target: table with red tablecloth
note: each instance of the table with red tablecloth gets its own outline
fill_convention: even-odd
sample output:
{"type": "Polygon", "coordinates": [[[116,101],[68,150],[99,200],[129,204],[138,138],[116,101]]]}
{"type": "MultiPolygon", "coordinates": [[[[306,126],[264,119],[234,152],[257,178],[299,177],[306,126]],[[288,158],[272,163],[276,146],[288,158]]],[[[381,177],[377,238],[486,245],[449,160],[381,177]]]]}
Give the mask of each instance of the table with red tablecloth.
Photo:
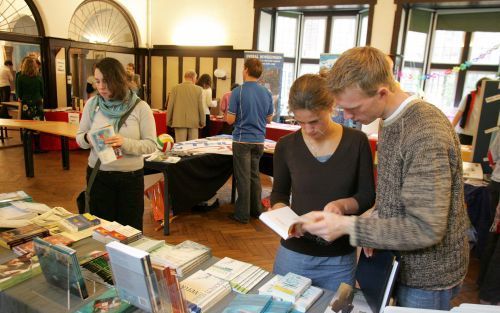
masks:
{"type": "MultiPolygon", "coordinates": [[[[59,136],[42,133],[40,135],[40,145],[42,150],[61,150],[61,142],[59,136]]],[[[79,113],[81,120],[81,112],[73,111],[45,111],[45,120],[50,121],[58,121],[69,122],[69,113],[79,113]]],[[[166,113],[164,112],[154,111],[153,113],[155,121],[157,135],[167,133],[166,118],[166,113]]],[[[73,150],[80,148],[74,139],[69,139],[69,148],[73,150]]]]}

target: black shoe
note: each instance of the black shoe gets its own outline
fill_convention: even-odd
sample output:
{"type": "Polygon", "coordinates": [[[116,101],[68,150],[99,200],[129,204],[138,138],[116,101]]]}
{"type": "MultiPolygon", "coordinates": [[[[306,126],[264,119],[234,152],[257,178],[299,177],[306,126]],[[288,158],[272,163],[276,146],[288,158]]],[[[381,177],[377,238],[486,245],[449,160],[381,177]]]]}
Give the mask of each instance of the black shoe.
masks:
{"type": "Polygon", "coordinates": [[[247,221],[242,220],[234,215],[234,213],[233,215],[232,213],[227,216],[234,221],[235,221],[242,224],[246,224],[248,223],[248,219],[247,221]]]}
{"type": "Polygon", "coordinates": [[[33,153],[36,154],[48,153],[48,151],[39,149],[35,149],[34,148],[33,153]]]}
{"type": "Polygon", "coordinates": [[[219,207],[219,201],[217,198],[212,205],[207,205],[201,204],[203,205],[197,205],[192,208],[192,211],[199,212],[207,212],[215,209],[219,207]]]}
{"type": "Polygon", "coordinates": [[[253,212],[249,215],[254,218],[259,219],[259,218],[262,213],[263,212],[253,212]]]}

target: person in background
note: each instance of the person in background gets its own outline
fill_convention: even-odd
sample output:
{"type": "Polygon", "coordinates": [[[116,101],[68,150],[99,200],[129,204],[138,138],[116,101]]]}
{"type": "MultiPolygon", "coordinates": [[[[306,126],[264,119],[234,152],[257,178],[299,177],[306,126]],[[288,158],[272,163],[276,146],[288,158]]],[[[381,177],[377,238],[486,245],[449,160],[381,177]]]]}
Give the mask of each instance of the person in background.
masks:
{"type": "Polygon", "coordinates": [[[243,76],[244,81],[243,85],[234,89],[230,98],[230,103],[226,122],[230,125],[234,124],[232,149],[233,155],[234,176],[236,180],[237,197],[234,214],[229,215],[234,220],[241,223],[248,223],[250,216],[257,217],[261,214],[261,188],[259,170],[259,162],[263,153],[266,127],[266,123],[270,123],[273,115],[273,105],[271,93],[257,82],[258,78],[262,75],[263,67],[262,62],[255,58],[247,58],[244,63],[243,76]]]}
{"type": "Polygon", "coordinates": [[[197,74],[193,71],[189,70],[184,73],[184,82],[173,87],[168,98],[167,113],[167,126],[174,128],[176,142],[180,142],[188,140],[198,139],[199,133],[199,129],[205,127],[205,112],[202,100],[202,88],[194,84],[196,83],[197,74]]]}
{"type": "Polygon", "coordinates": [[[126,69],[128,76],[127,76],[129,81],[131,90],[135,92],[141,99],[142,97],[142,92],[141,94],[142,89],[141,82],[141,78],[139,74],[135,73],[135,65],[132,63],[128,63],[126,69]]]}
{"type": "Polygon", "coordinates": [[[224,120],[226,119],[228,108],[229,108],[230,98],[232,92],[235,88],[241,86],[237,83],[234,83],[231,87],[230,91],[224,93],[220,101],[220,113],[224,116],[224,120]]]}
{"type": "MultiPolygon", "coordinates": [[[[293,193],[291,209],[300,216],[314,210],[333,212],[343,215],[358,215],[371,208],[375,200],[375,191],[371,151],[367,136],[362,132],[333,122],[331,118],[334,110],[333,96],[327,89],[326,80],[318,75],[307,74],[298,78],[292,85],[289,95],[289,108],[302,130],[281,138],[276,146],[273,160],[274,166],[274,179],[271,197],[271,210],[290,205],[290,197],[293,193]]],[[[312,285],[336,291],[342,281],[354,287],[356,260],[355,249],[350,245],[347,235],[327,244],[318,237],[310,235],[299,238],[282,239],[274,264],[273,272],[282,275],[292,272],[312,279],[312,285]]]]}
{"type": "Polygon", "coordinates": [[[11,60],[6,60],[3,67],[1,68],[0,73],[0,101],[5,102],[11,101],[10,100],[11,92],[11,88],[14,84],[14,78],[12,74],[13,64],[11,60]]]}
{"type": "Polygon", "coordinates": [[[479,120],[481,107],[479,103],[476,103],[477,95],[479,94],[483,79],[484,80],[488,80],[488,77],[483,77],[477,81],[475,85],[476,89],[472,91],[465,97],[461,101],[459,105],[458,110],[452,122],[453,127],[455,127],[459,137],[460,143],[464,145],[472,145],[473,140],[473,136],[477,131],[479,120]]]}
{"type": "Polygon", "coordinates": [[[92,74],[87,77],[86,86],[87,99],[89,99],[94,96],[96,95],[97,91],[96,80],[94,76],[96,66],[95,62],[92,66],[92,74]]]}
{"type": "Polygon", "coordinates": [[[37,64],[35,59],[31,57],[25,57],[23,60],[20,73],[17,78],[16,83],[16,91],[17,97],[22,104],[21,119],[32,120],[44,120],[43,103],[43,94],[44,90],[42,78],[40,77],[37,64]]]}
{"type": "Polygon", "coordinates": [[[482,304],[500,305],[500,239],[500,204],[499,200],[500,188],[500,131],[497,131],[491,135],[495,137],[489,148],[493,170],[490,183],[488,187],[490,191],[490,205],[492,221],[492,225],[489,233],[485,249],[481,258],[480,269],[478,281],[479,289],[479,299],[482,304]]]}
{"type": "MultiPolygon", "coordinates": [[[[357,47],[344,52],[336,61],[328,77],[329,90],[334,94],[335,102],[344,109],[345,116],[367,125],[377,118],[382,118],[378,140],[378,178],[375,211],[378,218],[349,216],[327,211],[313,211],[301,217],[303,230],[329,241],[348,235],[352,246],[380,249],[396,250],[401,256],[396,298],[399,306],[430,309],[450,310],[451,299],[458,293],[468,268],[469,252],[466,230],[468,223],[465,208],[461,152],[458,138],[446,116],[436,107],[414,96],[410,96],[397,86],[384,53],[372,47],[357,47]]],[[[365,249],[367,255],[371,255],[371,249],[365,249]]]]}
{"type": "Polygon", "coordinates": [[[202,130],[202,137],[209,137],[210,119],[210,107],[216,107],[216,103],[214,106],[212,103],[212,80],[209,74],[202,74],[197,81],[196,85],[200,86],[202,89],[202,102],[205,114],[205,126],[202,130]]]}
{"type": "Polygon", "coordinates": [[[144,163],[142,155],[154,152],[156,148],[156,130],[153,114],[148,104],[140,99],[130,89],[127,82],[125,69],[119,61],[113,58],[104,58],[96,64],[95,75],[97,90],[97,95],[89,99],[85,105],[76,138],[78,145],[84,149],[91,149],[88,161],[87,174],[87,181],[98,159],[98,155],[89,138],[88,133],[109,124],[114,127],[116,135],[106,139],[104,143],[114,148],[121,148],[123,156],[110,163],[101,165],[90,192],[90,213],[110,221],[114,221],[142,230],[144,206],[143,194],[144,190],[144,174],[143,169],[144,163]],[[117,129],[120,118],[130,110],[132,110],[120,129],[117,129]]]}

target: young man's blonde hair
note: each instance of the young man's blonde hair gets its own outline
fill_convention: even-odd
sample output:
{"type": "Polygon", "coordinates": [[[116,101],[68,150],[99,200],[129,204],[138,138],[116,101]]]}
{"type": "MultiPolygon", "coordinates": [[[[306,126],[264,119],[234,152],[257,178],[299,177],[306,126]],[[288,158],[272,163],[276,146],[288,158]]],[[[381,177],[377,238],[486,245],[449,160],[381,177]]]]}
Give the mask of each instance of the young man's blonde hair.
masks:
{"type": "Polygon", "coordinates": [[[389,88],[389,90],[394,91],[395,83],[391,68],[384,53],[376,48],[370,47],[356,47],[344,52],[336,61],[328,76],[328,86],[331,92],[335,94],[339,94],[345,91],[345,89],[352,87],[359,87],[366,95],[370,97],[375,95],[379,87],[383,85],[389,88]]]}

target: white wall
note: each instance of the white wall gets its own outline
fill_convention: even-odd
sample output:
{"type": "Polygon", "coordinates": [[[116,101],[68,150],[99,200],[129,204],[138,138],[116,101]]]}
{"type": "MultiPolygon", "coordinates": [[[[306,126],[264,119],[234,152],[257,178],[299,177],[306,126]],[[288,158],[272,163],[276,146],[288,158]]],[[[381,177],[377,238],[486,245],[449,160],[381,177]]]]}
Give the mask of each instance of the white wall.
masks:
{"type": "Polygon", "coordinates": [[[253,22],[254,12],[252,0],[152,0],[152,20],[153,30],[151,34],[153,44],[172,45],[231,45],[236,49],[250,49],[252,45],[253,22]]]}

